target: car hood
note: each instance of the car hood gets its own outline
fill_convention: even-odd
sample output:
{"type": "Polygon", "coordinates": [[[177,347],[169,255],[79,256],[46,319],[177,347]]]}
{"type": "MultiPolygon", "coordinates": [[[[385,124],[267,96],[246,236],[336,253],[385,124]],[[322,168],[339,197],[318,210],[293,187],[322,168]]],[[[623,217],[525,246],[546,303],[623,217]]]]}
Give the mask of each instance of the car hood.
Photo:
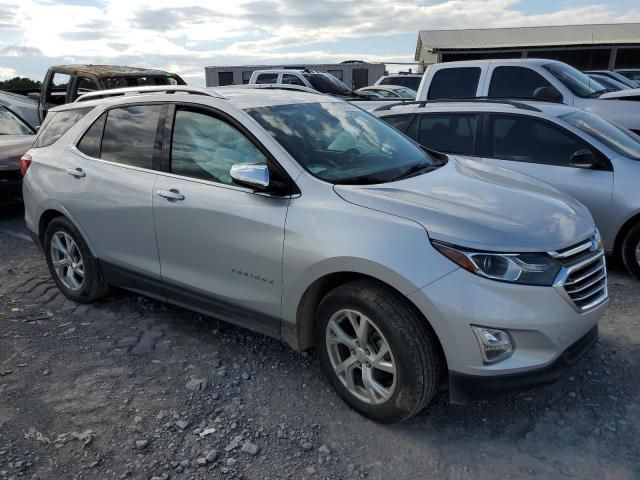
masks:
{"type": "Polygon", "coordinates": [[[35,139],[35,135],[0,135],[0,170],[18,170],[21,156],[31,147],[35,139]]]}
{"type": "Polygon", "coordinates": [[[449,163],[435,171],[392,183],[376,185],[336,185],[334,189],[338,195],[348,202],[412,220],[424,226],[430,238],[458,245],[481,250],[511,252],[541,252],[558,250],[575,244],[593,235],[595,226],[589,211],[580,203],[539,180],[506,169],[485,165],[477,161],[450,157],[449,163]]]}
{"type": "Polygon", "coordinates": [[[615,99],[636,100],[640,100],[640,88],[636,88],[632,89],[628,89],[614,92],[608,92],[601,95],[598,99],[615,99]]]}

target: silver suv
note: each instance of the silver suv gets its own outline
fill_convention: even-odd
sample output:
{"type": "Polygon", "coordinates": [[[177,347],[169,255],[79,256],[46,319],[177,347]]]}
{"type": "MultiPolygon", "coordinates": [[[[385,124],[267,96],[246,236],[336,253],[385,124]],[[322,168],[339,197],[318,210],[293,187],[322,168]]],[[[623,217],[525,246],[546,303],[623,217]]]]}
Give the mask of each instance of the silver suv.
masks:
{"type": "Polygon", "coordinates": [[[603,237],[605,250],[621,259],[631,274],[640,279],[640,196],[637,191],[640,178],[640,136],[592,113],[569,106],[542,102],[498,100],[431,102],[380,107],[375,113],[426,147],[451,154],[462,155],[489,165],[504,167],[539,179],[572,196],[589,208],[603,237]]]}
{"type": "Polygon", "coordinates": [[[224,97],[213,91],[177,86],[89,93],[78,102],[52,110],[25,162],[24,190],[27,226],[44,250],[52,276],[62,292],[73,301],[90,302],[107,293],[108,284],[123,287],[283,339],[297,351],[316,347],[322,368],[341,397],[362,414],[385,423],[406,419],[421,410],[448,380],[451,400],[461,403],[473,395],[540,384],[554,380],[594,342],[607,299],[605,264],[600,238],[589,212],[580,203],[539,181],[480,163],[429,153],[379,119],[344,101],[318,94],[227,88],[224,97]]]}

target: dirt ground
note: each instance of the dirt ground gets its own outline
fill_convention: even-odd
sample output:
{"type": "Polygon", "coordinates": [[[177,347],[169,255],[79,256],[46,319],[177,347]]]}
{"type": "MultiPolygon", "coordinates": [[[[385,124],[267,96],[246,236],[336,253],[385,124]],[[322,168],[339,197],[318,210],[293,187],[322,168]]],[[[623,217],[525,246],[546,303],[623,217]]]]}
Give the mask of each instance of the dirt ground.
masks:
{"type": "Polygon", "coordinates": [[[370,422],[348,408],[331,389],[321,373],[315,353],[298,354],[279,341],[123,291],[113,291],[103,302],[84,307],[65,300],[51,281],[42,255],[27,238],[19,210],[0,210],[0,479],[194,479],[217,478],[271,479],[512,479],[590,479],[623,480],[640,478],[640,285],[615,264],[610,265],[610,307],[600,326],[600,340],[573,371],[555,385],[463,406],[448,405],[445,393],[415,419],[399,425],[383,426],[370,422]]]}

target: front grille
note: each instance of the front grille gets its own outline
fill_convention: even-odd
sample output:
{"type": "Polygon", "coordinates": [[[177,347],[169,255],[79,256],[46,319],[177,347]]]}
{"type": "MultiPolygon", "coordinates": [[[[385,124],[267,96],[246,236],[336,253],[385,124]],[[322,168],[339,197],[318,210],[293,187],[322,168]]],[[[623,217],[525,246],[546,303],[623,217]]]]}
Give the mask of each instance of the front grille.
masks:
{"type": "Polygon", "coordinates": [[[550,253],[554,257],[562,264],[562,269],[557,278],[555,286],[574,307],[577,311],[584,312],[590,310],[606,301],[608,297],[607,286],[606,262],[599,235],[596,235],[590,240],[564,250],[550,253]]]}

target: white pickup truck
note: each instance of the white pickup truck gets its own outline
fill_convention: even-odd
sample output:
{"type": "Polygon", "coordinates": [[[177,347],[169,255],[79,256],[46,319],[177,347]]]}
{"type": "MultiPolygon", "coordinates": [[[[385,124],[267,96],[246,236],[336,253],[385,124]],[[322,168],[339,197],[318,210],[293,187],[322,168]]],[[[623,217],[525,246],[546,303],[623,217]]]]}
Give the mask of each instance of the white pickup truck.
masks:
{"type": "Polygon", "coordinates": [[[595,113],[635,132],[640,134],[640,89],[617,92],[610,92],[578,70],[564,63],[551,60],[533,59],[487,60],[452,62],[430,65],[425,72],[416,97],[418,101],[469,98],[478,97],[505,98],[527,98],[562,103],[595,113]]]}

